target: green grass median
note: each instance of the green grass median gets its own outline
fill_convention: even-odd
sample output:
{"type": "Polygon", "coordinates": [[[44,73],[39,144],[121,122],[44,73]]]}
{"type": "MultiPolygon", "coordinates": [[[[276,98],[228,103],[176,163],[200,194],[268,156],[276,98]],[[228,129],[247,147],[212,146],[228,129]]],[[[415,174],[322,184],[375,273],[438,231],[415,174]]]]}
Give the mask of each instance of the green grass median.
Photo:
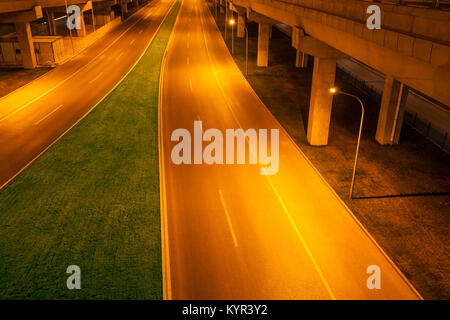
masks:
{"type": "Polygon", "coordinates": [[[180,4],[177,0],[156,37],[138,64],[119,86],[89,114],[22,173],[0,191],[0,299],[162,299],[159,193],[158,140],[158,93],[161,62],[180,4]],[[68,290],[66,284],[69,275],[65,271],[69,265],[78,265],[81,270],[81,290],[68,290]]]}

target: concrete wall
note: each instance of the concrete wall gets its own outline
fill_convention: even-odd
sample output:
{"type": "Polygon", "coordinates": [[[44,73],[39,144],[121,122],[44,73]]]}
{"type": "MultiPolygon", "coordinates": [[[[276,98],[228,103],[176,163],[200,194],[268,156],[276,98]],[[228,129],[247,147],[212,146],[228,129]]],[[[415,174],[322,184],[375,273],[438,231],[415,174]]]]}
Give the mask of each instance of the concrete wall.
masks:
{"type": "MultiPolygon", "coordinates": [[[[55,36],[49,37],[38,37],[33,37],[33,44],[35,51],[38,66],[52,66],[61,62],[64,57],[64,49],[63,38],[55,36]]],[[[15,66],[13,67],[21,66],[23,62],[22,54],[20,48],[17,38],[13,38],[9,39],[0,39],[0,66],[15,66]]]]}
{"type": "Polygon", "coordinates": [[[5,41],[0,41],[0,65],[5,66],[17,66],[22,64],[22,57],[20,51],[20,47],[17,41],[18,40],[3,40],[5,41]]]}
{"type": "MultiPolygon", "coordinates": [[[[38,66],[53,66],[64,62],[73,55],[72,48],[72,42],[70,37],[52,36],[33,36],[32,40],[34,47],[38,66]]],[[[16,37],[8,37],[6,38],[0,39],[0,66],[21,66],[23,61],[19,43],[16,37]]],[[[85,37],[72,37],[73,42],[74,53],[78,53],[85,49],[121,22],[121,18],[119,17],[109,23],[99,28],[98,27],[94,33],[91,33],[85,37]]]]}

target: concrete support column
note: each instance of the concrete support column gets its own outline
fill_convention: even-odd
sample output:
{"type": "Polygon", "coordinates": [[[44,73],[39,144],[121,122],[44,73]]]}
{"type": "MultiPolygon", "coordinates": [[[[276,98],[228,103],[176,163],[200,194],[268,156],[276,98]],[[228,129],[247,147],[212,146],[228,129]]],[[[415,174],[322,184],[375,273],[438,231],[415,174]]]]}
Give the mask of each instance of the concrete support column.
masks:
{"type": "Polygon", "coordinates": [[[128,11],[127,0],[121,0],[121,7],[122,13],[128,13],[128,11]]]}
{"type": "Polygon", "coordinates": [[[139,0],[134,0],[134,5],[137,10],[139,10],[139,0]]]}
{"type": "Polygon", "coordinates": [[[331,112],[333,95],[329,93],[329,88],[333,87],[334,85],[336,69],[336,58],[322,58],[314,57],[314,66],[312,82],[311,94],[307,133],[307,140],[310,145],[317,146],[327,145],[328,141],[331,112]]]}
{"type": "Polygon", "coordinates": [[[401,127],[401,123],[398,121],[400,116],[401,121],[403,118],[403,114],[408,90],[403,85],[401,82],[397,81],[391,76],[386,76],[378,120],[376,134],[376,141],[383,145],[386,144],[391,144],[398,141],[401,127]],[[397,134],[396,133],[396,128],[400,128],[397,134]]]}
{"type": "Polygon", "coordinates": [[[297,68],[307,68],[308,64],[308,60],[309,58],[308,54],[305,53],[300,50],[297,49],[296,52],[296,62],[295,64],[297,68]]]}
{"type": "Polygon", "coordinates": [[[220,13],[224,13],[224,1],[226,0],[220,0],[220,6],[219,4],[220,12],[220,13]]]}
{"type": "Polygon", "coordinates": [[[27,69],[31,69],[36,68],[37,65],[35,52],[33,43],[31,30],[29,22],[23,22],[19,23],[15,23],[15,27],[19,43],[21,49],[21,53],[23,61],[23,66],[27,69]]]}
{"type": "Polygon", "coordinates": [[[48,11],[50,12],[47,12],[46,18],[48,34],[51,36],[55,36],[56,34],[56,25],[55,21],[54,12],[52,11],[48,11]]]}
{"type": "Polygon", "coordinates": [[[237,37],[239,38],[243,38],[245,35],[245,16],[240,14],[238,14],[237,23],[237,37]]]}
{"type": "Polygon", "coordinates": [[[80,28],[75,30],[78,37],[85,37],[86,35],[86,28],[84,16],[84,12],[81,12],[80,19],[80,28]]]}
{"type": "Polygon", "coordinates": [[[259,23],[258,36],[258,41],[257,62],[257,66],[263,67],[267,67],[268,65],[269,42],[271,24],[267,23],[259,23]]]}

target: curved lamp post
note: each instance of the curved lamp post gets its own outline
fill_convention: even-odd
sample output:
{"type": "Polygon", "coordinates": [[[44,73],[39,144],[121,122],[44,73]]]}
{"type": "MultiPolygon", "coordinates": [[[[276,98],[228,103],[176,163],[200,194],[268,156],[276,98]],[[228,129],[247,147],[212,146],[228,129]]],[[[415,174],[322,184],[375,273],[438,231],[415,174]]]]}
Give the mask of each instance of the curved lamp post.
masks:
{"type": "Polygon", "coordinates": [[[234,27],[235,21],[232,17],[229,21],[230,26],[231,24],[232,30],[231,28],[232,36],[231,34],[232,42],[232,54],[234,54],[234,27]]]}
{"type": "MultiPolygon", "coordinates": [[[[246,52],[245,71],[245,75],[248,76],[248,35],[248,30],[246,26],[244,25],[245,34],[246,40],[246,52]]],[[[230,25],[232,25],[232,54],[234,54],[234,44],[233,27],[235,23],[236,23],[234,19],[230,19],[229,22],[230,25]]]]}
{"type": "Polygon", "coordinates": [[[350,194],[349,196],[352,200],[353,196],[354,185],[357,167],[359,150],[363,122],[364,114],[364,106],[362,101],[357,96],[341,91],[334,87],[333,87],[328,90],[332,94],[341,94],[349,96],[354,98],[360,103],[361,107],[361,117],[359,130],[358,137],[356,152],[355,157],[353,171],[351,184],[350,189],[350,194]]]}

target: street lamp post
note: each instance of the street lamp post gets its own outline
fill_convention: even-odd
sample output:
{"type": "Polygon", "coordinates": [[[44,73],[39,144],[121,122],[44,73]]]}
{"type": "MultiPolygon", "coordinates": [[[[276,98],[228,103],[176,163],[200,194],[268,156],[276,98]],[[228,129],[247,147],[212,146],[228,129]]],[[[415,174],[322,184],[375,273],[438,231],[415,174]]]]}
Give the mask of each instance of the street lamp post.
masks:
{"type": "MultiPolygon", "coordinates": [[[[245,70],[245,75],[248,76],[248,37],[249,39],[248,31],[247,27],[244,25],[245,34],[246,40],[246,51],[245,70]]],[[[234,19],[230,19],[229,23],[232,25],[232,54],[234,54],[234,44],[233,27],[235,23],[235,21],[234,19]]]]}
{"type": "Polygon", "coordinates": [[[245,73],[247,77],[248,75],[248,45],[249,39],[248,30],[246,26],[244,26],[245,33],[246,39],[246,54],[245,71],[246,69],[245,73]]]}
{"type": "Polygon", "coordinates": [[[339,91],[335,88],[330,88],[329,91],[333,94],[341,94],[349,96],[354,98],[360,103],[361,107],[361,117],[357,144],[355,157],[353,169],[352,178],[350,189],[350,194],[349,196],[352,200],[353,196],[354,185],[357,167],[359,150],[360,142],[361,138],[362,128],[364,116],[364,106],[362,101],[357,96],[341,91],[339,91]]]}
{"type": "Polygon", "coordinates": [[[232,17],[229,22],[232,27],[232,37],[231,35],[232,41],[232,54],[234,54],[234,27],[235,21],[232,17]]]}
{"type": "Polygon", "coordinates": [[[67,0],[65,0],[66,17],[66,27],[68,27],[69,31],[70,39],[71,41],[72,53],[75,54],[74,47],[73,39],[72,35],[72,31],[67,24],[67,23],[69,19],[68,7],[67,0]]]}

